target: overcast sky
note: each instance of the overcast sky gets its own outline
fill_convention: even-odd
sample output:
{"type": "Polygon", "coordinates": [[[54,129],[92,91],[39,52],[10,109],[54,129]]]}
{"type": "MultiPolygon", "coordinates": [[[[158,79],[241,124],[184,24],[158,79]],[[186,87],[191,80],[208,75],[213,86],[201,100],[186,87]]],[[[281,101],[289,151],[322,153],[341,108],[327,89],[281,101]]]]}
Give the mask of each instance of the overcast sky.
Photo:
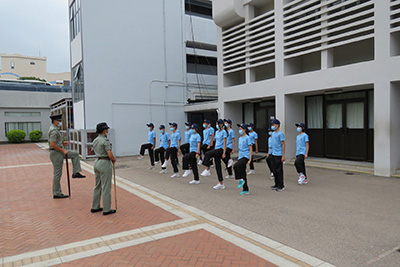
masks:
{"type": "Polygon", "coordinates": [[[68,9],[68,0],[0,0],[0,53],[13,54],[19,54],[31,56],[47,56],[47,71],[51,73],[65,72],[70,71],[69,52],[69,32],[68,9]]]}

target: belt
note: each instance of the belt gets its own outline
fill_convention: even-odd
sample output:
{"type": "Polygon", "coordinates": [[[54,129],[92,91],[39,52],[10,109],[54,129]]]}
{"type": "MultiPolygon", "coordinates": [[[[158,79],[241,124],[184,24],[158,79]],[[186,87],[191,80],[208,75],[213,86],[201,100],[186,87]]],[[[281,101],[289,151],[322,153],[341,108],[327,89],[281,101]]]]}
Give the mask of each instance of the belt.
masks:
{"type": "Polygon", "coordinates": [[[109,157],[98,157],[99,160],[110,160],[109,157]]]}
{"type": "Polygon", "coordinates": [[[56,150],[54,148],[50,148],[50,150],[56,150]]]}

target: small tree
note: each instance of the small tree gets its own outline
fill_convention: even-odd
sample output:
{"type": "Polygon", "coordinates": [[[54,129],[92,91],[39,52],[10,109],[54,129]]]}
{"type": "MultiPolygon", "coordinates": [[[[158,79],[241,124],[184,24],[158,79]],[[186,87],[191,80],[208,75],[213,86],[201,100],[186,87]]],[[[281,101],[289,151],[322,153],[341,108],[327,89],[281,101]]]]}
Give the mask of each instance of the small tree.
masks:
{"type": "Polygon", "coordinates": [[[34,142],[38,142],[42,136],[43,135],[42,131],[38,130],[33,130],[35,131],[32,131],[29,135],[30,140],[34,142]]]}
{"type": "Polygon", "coordinates": [[[6,136],[9,141],[9,142],[14,143],[18,143],[22,142],[25,138],[26,134],[24,131],[20,130],[12,130],[8,132],[7,132],[6,136]]]}

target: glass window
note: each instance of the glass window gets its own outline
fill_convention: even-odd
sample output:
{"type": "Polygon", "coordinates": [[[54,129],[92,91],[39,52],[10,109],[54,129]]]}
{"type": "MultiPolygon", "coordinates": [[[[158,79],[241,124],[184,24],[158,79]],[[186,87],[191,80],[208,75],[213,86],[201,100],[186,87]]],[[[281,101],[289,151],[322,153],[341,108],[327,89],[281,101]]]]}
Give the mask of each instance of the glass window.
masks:
{"type": "Polygon", "coordinates": [[[307,128],[310,129],[322,129],[323,127],[323,97],[321,96],[315,96],[311,97],[307,97],[306,99],[307,107],[307,128]]]}
{"type": "Polygon", "coordinates": [[[5,112],[5,116],[8,117],[40,117],[41,113],[39,112],[5,112]]]}
{"type": "Polygon", "coordinates": [[[362,102],[356,102],[354,103],[347,103],[346,106],[346,126],[351,129],[363,129],[364,127],[364,103],[362,102]]]}
{"type": "Polygon", "coordinates": [[[328,104],[326,107],[326,118],[327,128],[330,129],[338,129],[342,128],[342,104],[328,104]]]}
{"type": "Polygon", "coordinates": [[[81,101],[84,99],[84,77],[82,65],[82,62],[81,62],[72,69],[73,80],[72,83],[72,91],[73,99],[74,103],[81,101]]]}
{"type": "Polygon", "coordinates": [[[71,41],[76,37],[81,30],[80,15],[80,0],[76,0],[71,4],[69,12],[70,18],[70,37],[71,41]]]}
{"type": "Polygon", "coordinates": [[[244,123],[248,124],[249,123],[254,123],[254,108],[253,103],[248,103],[244,104],[244,123]]]}
{"type": "Polygon", "coordinates": [[[192,15],[199,16],[212,19],[212,3],[211,1],[203,0],[185,0],[185,13],[189,15],[192,15]]]}
{"type": "Polygon", "coordinates": [[[200,56],[187,54],[186,56],[187,64],[187,72],[190,73],[206,74],[211,75],[217,75],[217,59],[213,57],[200,56]]]}
{"type": "Polygon", "coordinates": [[[6,133],[12,130],[22,130],[26,133],[27,137],[33,130],[41,130],[41,123],[39,122],[7,122],[6,121],[5,126],[6,133]]]}

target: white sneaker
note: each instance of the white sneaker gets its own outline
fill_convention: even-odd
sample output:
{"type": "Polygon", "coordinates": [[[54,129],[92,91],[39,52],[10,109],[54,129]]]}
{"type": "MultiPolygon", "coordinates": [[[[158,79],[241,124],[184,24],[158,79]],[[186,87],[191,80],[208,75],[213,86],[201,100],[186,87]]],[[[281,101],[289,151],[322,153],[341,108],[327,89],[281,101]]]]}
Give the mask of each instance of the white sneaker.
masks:
{"type": "Polygon", "coordinates": [[[188,183],[190,184],[200,184],[200,181],[198,180],[193,180],[188,183]]]}
{"type": "Polygon", "coordinates": [[[203,161],[200,159],[197,164],[200,165],[202,165],[203,161]]]}
{"type": "Polygon", "coordinates": [[[160,161],[156,161],[153,163],[158,164],[160,163],[160,161]]]}
{"type": "Polygon", "coordinates": [[[221,190],[225,189],[225,188],[224,184],[222,184],[218,183],[217,185],[212,188],[215,190],[221,190]]]}
{"type": "Polygon", "coordinates": [[[233,166],[233,161],[234,163],[233,159],[229,159],[228,162],[227,167],[229,168],[233,166]]]}
{"type": "Polygon", "coordinates": [[[169,177],[173,178],[177,178],[180,177],[179,173],[175,173],[171,176],[169,177]]]}
{"type": "Polygon", "coordinates": [[[211,172],[209,170],[205,169],[201,174],[201,176],[210,176],[211,174],[211,172]]]}
{"type": "Polygon", "coordinates": [[[302,177],[302,173],[300,173],[298,180],[298,184],[302,184],[302,179],[303,181],[302,177]]]}
{"type": "Polygon", "coordinates": [[[234,175],[229,175],[225,176],[225,179],[233,179],[234,177],[234,175]]]}
{"type": "Polygon", "coordinates": [[[140,160],[144,158],[145,157],[140,155],[138,158],[138,160],[140,160]]]}
{"type": "Polygon", "coordinates": [[[163,164],[161,166],[162,168],[166,168],[168,163],[168,160],[165,160],[163,164]]]}
{"type": "Polygon", "coordinates": [[[185,170],[185,171],[182,177],[186,177],[190,175],[192,172],[191,170],[185,170]]]}
{"type": "Polygon", "coordinates": [[[158,173],[162,174],[166,174],[167,172],[167,170],[165,169],[163,169],[158,173]]]}
{"type": "Polygon", "coordinates": [[[210,165],[211,168],[214,168],[214,165],[210,165]]]}
{"type": "Polygon", "coordinates": [[[154,170],[156,168],[153,166],[151,166],[147,169],[150,170],[154,170]]]}
{"type": "Polygon", "coordinates": [[[270,180],[273,180],[274,178],[274,173],[273,175],[272,171],[270,175],[272,176],[270,176],[270,180]]]}
{"type": "Polygon", "coordinates": [[[254,170],[251,170],[247,173],[248,175],[255,174],[255,171],[254,170]]]}

